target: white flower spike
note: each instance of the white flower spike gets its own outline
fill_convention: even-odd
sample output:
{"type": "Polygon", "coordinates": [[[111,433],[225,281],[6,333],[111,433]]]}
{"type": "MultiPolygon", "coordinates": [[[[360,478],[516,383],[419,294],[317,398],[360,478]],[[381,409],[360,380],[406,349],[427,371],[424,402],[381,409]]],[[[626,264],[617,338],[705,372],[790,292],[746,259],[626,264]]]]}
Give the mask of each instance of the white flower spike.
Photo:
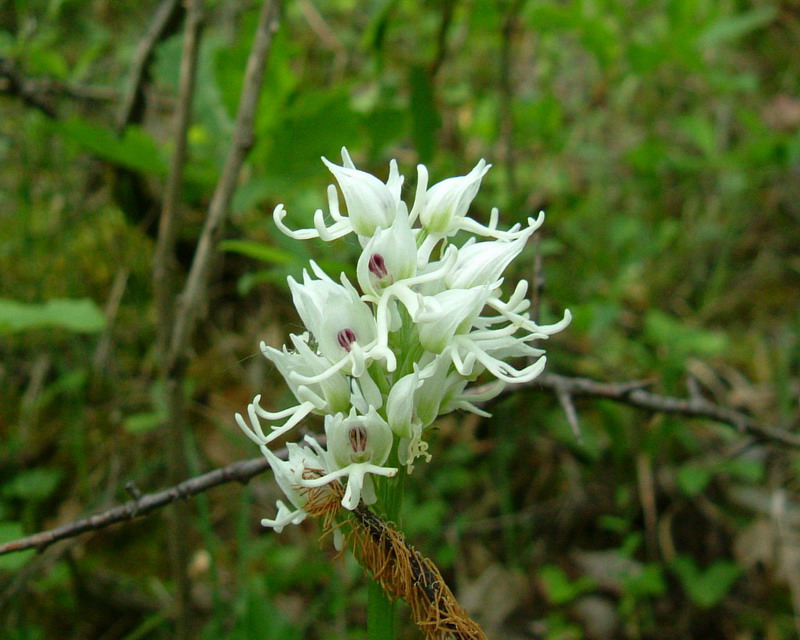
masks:
{"type": "Polygon", "coordinates": [[[547,360],[538,343],[569,325],[569,310],[556,324],[540,325],[530,318],[527,281],[521,281],[505,301],[501,296],[503,274],[544,220],[543,214],[501,231],[497,208],[491,211],[488,225],[480,224],[467,215],[490,165],[482,160],[466,175],[443,180],[428,188],[428,170],[420,164],[412,210],[400,197],[403,178],[392,160],[386,182],[356,168],[347,150],[342,150],[342,166],[322,159],[339,184],[347,214],[340,210],[339,194],[334,186],[328,188],[329,226],[321,209],[314,214],[314,229],[289,230],[283,223],[286,213],[281,204],[273,212],[277,227],[292,238],[333,240],[355,232],[362,250],[356,265],[358,290],[342,274],[338,282],[312,261],[300,281],[288,278],[293,300],[306,332],[290,336],[292,348],[276,349],[262,344],[262,351],[286,380],[298,404],[279,412],[262,409],[260,394],[248,405],[247,419],[236,413],[236,422],[267,457],[289,504],[278,502],[277,516],[262,523],[277,530],[304,521],[308,492],[340,481],[345,487],[341,505],[348,509],[377,501],[373,477],[393,478],[401,465],[411,474],[416,460],[432,460],[426,436],[437,417],[458,409],[489,416],[478,404],[496,397],[507,383],[530,381],[542,372],[547,360]],[[289,444],[287,461],[280,461],[267,445],[286,435],[312,413],[324,416],[327,449],[308,436],[303,445],[289,444]],[[470,386],[480,376],[496,378],[476,392],[470,386]],[[452,241],[459,231],[470,236],[458,245],[452,241]],[[260,421],[276,422],[265,430],[260,421]]]}

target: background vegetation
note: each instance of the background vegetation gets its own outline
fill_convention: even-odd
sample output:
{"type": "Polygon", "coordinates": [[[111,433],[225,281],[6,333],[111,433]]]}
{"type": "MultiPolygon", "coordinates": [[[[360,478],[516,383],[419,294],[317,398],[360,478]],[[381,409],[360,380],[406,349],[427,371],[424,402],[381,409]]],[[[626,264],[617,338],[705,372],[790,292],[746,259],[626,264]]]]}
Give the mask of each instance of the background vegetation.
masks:
{"type": "MultiPolygon", "coordinates": [[[[298,324],[284,279],[314,257],[351,272],[356,246],[290,242],[276,231],[269,213],[283,201],[295,227],[308,225],[331,179],[319,160],[346,145],[360,167],[384,177],[394,156],[413,190],[416,162],[426,162],[434,180],[467,172],[482,157],[495,164],[473,208],[479,220],[496,204],[507,226],[544,207],[548,221],[511,276],[531,278],[536,249],[543,261],[542,319],[552,321],[570,307],[575,322],[548,345],[549,371],[606,381],[651,380],[654,391],[682,397],[692,392],[788,431],[797,429],[800,382],[800,6],[796,0],[448,0],[421,3],[404,0],[295,0],[287,4],[270,53],[250,154],[236,190],[206,317],[194,338],[186,385],[191,431],[186,457],[192,474],[256,454],[231,417],[260,392],[273,408],[288,406],[288,391],[256,350],[260,339],[277,346],[298,324]]],[[[11,540],[128,499],[126,483],[148,492],[166,486],[163,394],[159,388],[151,269],[160,200],[174,139],[172,127],[182,40],[179,18],[155,47],[142,111],[117,126],[136,51],[159,3],[128,0],[7,0],[0,9],[0,540],[11,540]]],[[[646,412],[606,400],[575,400],[583,437],[576,439],[555,395],[533,388],[500,398],[489,421],[462,415],[442,420],[432,462],[412,475],[403,528],[416,546],[435,559],[490,638],[790,638],[800,630],[800,457],[791,449],[710,421],[646,412]]],[[[194,638],[364,638],[366,582],[352,558],[335,559],[313,523],[277,534],[261,531],[257,520],[272,511],[277,489],[266,475],[247,486],[224,485],[192,501],[189,545],[194,638]]],[[[11,640],[172,638],[173,584],[165,557],[166,520],[158,514],[35,551],[0,557],[0,635],[11,640]]],[[[185,273],[228,146],[258,9],[253,2],[207,0],[177,255],[185,273]]],[[[419,637],[408,623],[401,637],[419,637]]]]}

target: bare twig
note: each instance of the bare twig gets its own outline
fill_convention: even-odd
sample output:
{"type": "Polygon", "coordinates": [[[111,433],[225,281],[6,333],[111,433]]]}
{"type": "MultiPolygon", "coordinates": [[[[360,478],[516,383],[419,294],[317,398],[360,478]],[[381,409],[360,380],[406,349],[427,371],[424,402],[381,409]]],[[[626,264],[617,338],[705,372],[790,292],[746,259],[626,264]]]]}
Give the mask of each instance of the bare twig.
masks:
{"type": "Polygon", "coordinates": [[[21,75],[12,61],[6,58],[0,57],[0,79],[5,81],[0,84],[0,92],[16,96],[22,100],[26,105],[37,109],[51,119],[55,119],[57,116],[55,109],[47,102],[43,100],[41,96],[32,86],[30,80],[21,75]]]}
{"type": "Polygon", "coordinates": [[[32,77],[24,76],[9,59],[0,57],[0,93],[14,95],[22,99],[26,104],[42,111],[51,118],[57,117],[57,112],[51,104],[51,100],[64,97],[87,103],[112,102],[119,100],[119,92],[110,87],[87,85],[62,81],[48,77],[32,77]]]}
{"type": "Polygon", "coordinates": [[[430,73],[432,79],[438,74],[446,59],[448,51],[448,36],[453,19],[454,12],[456,4],[456,0],[445,0],[441,5],[441,20],[437,31],[436,44],[436,54],[430,66],[430,73]]]}
{"type": "Polygon", "coordinates": [[[137,48],[123,100],[118,113],[116,123],[118,132],[122,132],[131,122],[139,121],[144,107],[144,85],[147,79],[149,67],[156,45],[177,30],[182,7],[180,0],[162,0],[137,48]]]}
{"type": "Polygon", "coordinates": [[[311,0],[300,0],[299,5],[305,19],[311,29],[323,44],[334,52],[334,59],[332,76],[337,79],[346,66],[348,53],[347,49],[339,38],[334,30],[328,25],[323,16],[311,0]]]}
{"type": "MultiPolygon", "coordinates": [[[[204,492],[214,487],[234,481],[245,483],[270,468],[266,458],[260,457],[234,463],[186,480],[178,484],[154,493],[140,495],[140,497],[82,519],[14,541],[0,545],[0,555],[32,548],[42,551],[57,541],[74,537],[84,533],[101,529],[117,523],[134,520],[180,499],[185,499],[204,492]]],[[[275,452],[278,457],[285,459],[287,452],[283,449],[275,452]]]]}
{"type": "Polygon", "coordinates": [[[582,437],[577,412],[570,393],[563,389],[559,389],[555,392],[558,400],[564,412],[568,422],[572,430],[574,437],[580,441],[582,437]]]}
{"type": "Polygon", "coordinates": [[[95,376],[99,375],[107,370],[111,348],[114,325],[115,321],[127,283],[130,271],[127,267],[123,267],[118,270],[113,282],[111,289],[104,311],[106,322],[104,330],[97,343],[92,361],[92,368],[95,376]]]}
{"type": "Polygon", "coordinates": [[[517,199],[518,194],[516,172],[516,164],[513,147],[513,115],[512,108],[514,97],[512,58],[513,39],[518,27],[518,17],[524,3],[523,0],[511,0],[503,19],[501,38],[500,61],[499,65],[500,76],[499,81],[500,87],[500,136],[502,147],[503,164],[506,176],[506,185],[513,202],[517,199]]]}
{"type": "Polygon", "coordinates": [[[582,396],[608,399],[627,405],[661,413],[683,415],[689,417],[705,418],[732,426],[760,440],[800,448],[800,435],[773,426],[761,424],[744,413],[712,403],[701,397],[686,399],[653,393],[642,389],[650,383],[645,380],[620,383],[604,383],[586,378],[570,377],[548,373],[540,376],[530,383],[509,386],[507,392],[511,392],[527,386],[538,386],[558,392],[565,392],[574,398],[582,396]]]}
{"type": "MultiPolygon", "coordinates": [[[[170,336],[174,321],[173,309],[175,304],[175,257],[174,253],[176,221],[181,198],[184,170],[188,154],[187,133],[190,123],[199,53],[199,47],[203,16],[203,0],[192,0],[188,4],[184,32],[177,106],[174,117],[175,145],[167,178],[159,225],[159,232],[153,262],[153,280],[157,322],[156,329],[162,376],[168,410],[165,433],[168,475],[169,482],[176,483],[188,473],[185,455],[185,398],[182,373],[171,370],[168,350],[170,336]]],[[[189,514],[186,505],[177,504],[169,511],[170,523],[168,538],[172,573],[176,586],[176,622],[175,635],[178,640],[189,638],[191,592],[188,572],[189,554],[187,539],[189,514]]]]}
{"type": "MultiPolygon", "coordinates": [[[[800,448],[800,436],[774,427],[760,424],[745,414],[701,400],[688,400],[647,392],[642,389],[649,381],[637,381],[618,383],[604,383],[585,378],[570,377],[553,374],[544,374],[529,384],[510,386],[509,392],[536,385],[554,391],[560,389],[574,397],[588,397],[603,398],[656,412],[678,414],[693,417],[705,418],[736,427],[760,440],[800,448]]],[[[78,521],[1,545],[0,555],[29,548],[43,549],[57,541],[138,517],[164,506],[180,498],[186,498],[231,481],[246,482],[269,467],[265,459],[257,458],[231,464],[190,479],[156,493],[143,495],[138,499],[78,521]]],[[[320,443],[324,445],[324,436],[316,436],[320,443]]],[[[286,451],[282,450],[276,454],[285,457],[286,451]]]]}
{"type": "Polygon", "coordinates": [[[253,124],[267,57],[274,33],[278,26],[278,17],[281,4],[279,0],[265,0],[261,10],[253,44],[247,65],[233,139],[222,173],[210,203],[207,217],[192,264],[186,285],[180,297],[176,319],[171,339],[169,362],[175,367],[185,351],[201,310],[205,305],[205,297],[212,260],[221,238],[228,209],[244,159],[253,143],[253,124]]]}
{"type": "Polygon", "coordinates": [[[157,319],[159,351],[166,356],[172,326],[175,291],[174,278],[174,255],[175,233],[183,183],[184,168],[187,160],[187,133],[190,122],[196,75],[203,10],[200,2],[192,1],[188,9],[184,34],[177,107],[174,118],[175,146],[164,191],[164,196],[159,224],[159,232],[153,259],[153,280],[157,319]]]}

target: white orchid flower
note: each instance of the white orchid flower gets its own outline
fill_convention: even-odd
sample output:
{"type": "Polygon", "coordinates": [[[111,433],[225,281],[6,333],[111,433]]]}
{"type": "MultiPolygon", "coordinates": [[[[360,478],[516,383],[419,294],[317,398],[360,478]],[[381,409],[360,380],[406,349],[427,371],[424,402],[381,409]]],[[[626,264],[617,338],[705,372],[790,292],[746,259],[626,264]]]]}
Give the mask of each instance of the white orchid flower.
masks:
{"type": "Polygon", "coordinates": [[[409,224],[408,210],[402,202],[400,208],[391,226],[377,230],[364,247],[357,265],[357,276],[360,287],[369,301],[378,301],[384,289],[396,282],[413,278],[417,270],[417,249],[414,235],[409,224]]]}
{"type": "Polygon", "coordinates": [[[510,239],[503,239],[491,241],[477,242],[472,238],[458,250],[458,258],[452,270],[446,275],[445,282],[446,288],[459,289],[465,289],[480,285],[486,285],[496,282],[511,262],[520,254],[528,240],[545,219],[542,213],[537,220],[510,239]]]}
{"type": "Polygon", "coordinates": [[[288,456],[286,461],[281,460],[265,446],[261,450],[269,462],[279,487],[295,509],[290,509],[281,501],[277,502],[278,513],[274,519],[261,519],[262,526],[273,528],[279,534],[287,524],[298,524],[304,520],[307,515],[305,508],[308,498],[302,484],[308,477],[314,475],[318,476],[323,475],[328,471],[329,467],[326,453],[312,437],[306,440],[312,446],[301,446],[295,443],[291,443],[287,445],[288,456]]]}
{"type": "Polygon", "coordinates": [[[367,504],[373,504],[377,499],[370,474],[392,477],[397,473],[397,468],[380,466],[387,460],[392,447],[392,432],[388,425],[372,407],[367,415],[359,417],[353,409],[347,417],[342,414],[326,416],[325,429],[328,440],[328,454],[333,465],[338,468],[318,478],[303,481],[302,486],[313,488],[323,486],[341,478],[347,477],[347,485],[342,504],[346,509],[353,510],[362,499],[367,504]]]}
{"type": "Polygon", "coordinates": [[[442,353],[447,347],[451,345],[456,334],[467,332],[491,295],[493,285],[487,286],[482,285],[468,289],[447,290],[424,299],[424,309],[420,313],[417,319],[420,344],[428,351],[435,353],[442,353]]]}
{"type": "Polygon", "coordinates": [[[340,197],[335,186],[328,187],[330,226],[321,209],[314,214],[314,229],[291,231],[282,223],[286,214],[281,205],[273,213],[279,229],[294,238],[332,240],[355,232],[362,251],[356,267],[358,290],[343,276],[336,282],[313,261],[300,282],[288,279],[295,306],[308,332],[290,336],[293,348],[279,350],[262,344],[262,349],[288,383],[298,405],[275,413],[262,409],[258,395],[248,407],[247,416],[235,415],[240,427],[268,456],[290,505],[279,503],[276,517],[264,523],[277,529],[303,519],[306,493],[340,480],[347,485],[341,504],[348,509],[376,502],[373,475],[395,476],[397,468],[385,466],[390,458],[412,471],[417,458],[431,459],[425,437],[437,417],[457,409],[488,416],[480,404],[498,395],[506,384],[530,381],[543,371],[547,358],[538,343],[568,326],[571,318],[568,310],[561,321],[542,326],[530,318],[527,282],[521,280],[508,298],[501,297],[503,274],[544,220],[543,214],[505,230],[498,229],[499,211],[494,208],[485,227],[467,215],[489,166],[482,160],[467,174],[428,186],[428,170],[420,164],[414,204],[410,212],[401,197],[402,178],[393,160],[386,182],[357,169],[344,148],[342,166],[323,160],[336,179],[347,211],[340,211],[340,197]],[[293,428],[311,413],[324,414],[327,451],[314,441],[309,448],[290,445],[288,462],[279,463],[265,445],[293,428]],[[478,376],[492,375],[497,381],[471,389],[478,376]],[[471,236],[459,247],[450,240],[458,232],[471,236]],[[265,431],[261,419],[276,423],[265,431]]]}
{"type": "Polygon", "coordinates": [[[337,372],[317,383],[306,385],[299,384],[291,374],[295,372],[304,377],[313,379],[329,369],[331,363],[327,358],[314,352],[308,343],[310,337],[308,333],[300,335],[291,334],[290,339],[296,350],[288,351],[285,345],[281,351],[271,347],[262,342],[260,348],[265,357],[272,361],[286,381],[295,397],[301,402],[313,402],[314,412],[323,414],[340,412],[349,410],[350,394],[350,386],[347,378],[342,372],[337,372]]]}
{"type": "Polygon", "coordinates": [[[347,217],[340,212],[338,195],[333,184],[328,189],[328,201],[330,214],[334,221],[331,226],[325,226],[323,210],[316,210],[314,219],[316,228],[294,231],[285,226],[283,222],[286,212],[283,205],[278,205],[273,213],[274,222],[282,232],[295,239],[308,239],[318,237],[326,241],[334,240],[352,232],[367,238],[372,236],[377,229],[390,227],[395,217],[399,203],[403,177],[399,174],[396,161],[391,160],[388,180],[385,184],[371,174],[356,169],[346,148],[342,148],[343,166],[336,165],[323,158],[322,160],[335,177],[343,194],[347,210],[347,217]]]}
{"type": "Polygon", "coordinates": [[[317,342],[320,352],[331,364],[327,371],[311,376],[306,376],[296,370],[289,373],[295,382],[308,385],[320,382],[339,371],[357,377],[362,375],[371,356],[368,350],[376,344],[377,330],[375,320],[368,305],[361,300],[358,293],[342,274],[341,284],[334,282],[312,260],[311,267],[318,280],[313,280],[305,270],[302,284],[297,283],[292,277],[288,278],[289,285],[298,314],[317,342]]]}
{"type": "Polygon", "coordinates": [[[460,227],[460,221],[466,217],[469,207],[477,194],[483,177],[491,167],[484,160],[480,160],[476,167],[466,175],[447,179],[435,184],[427,190],[419,214],[421,223],[424,229],[433,234],[444,236],[453,235],[460,227]]]}

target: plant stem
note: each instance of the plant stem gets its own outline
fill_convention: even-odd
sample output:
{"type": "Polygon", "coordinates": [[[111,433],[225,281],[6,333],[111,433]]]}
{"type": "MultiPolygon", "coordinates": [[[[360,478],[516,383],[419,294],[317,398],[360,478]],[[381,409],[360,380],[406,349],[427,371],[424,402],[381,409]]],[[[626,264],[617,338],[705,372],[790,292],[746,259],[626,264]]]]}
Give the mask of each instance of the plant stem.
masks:
{"type": "MultiPolygon", "coordinates": [[[[378,583],[373,581],[368,585],[367,632],[368,640],[395,640],[395,603],[389,600],[378,583]]],[[[379,499],[379,504],[382,508],[387,520],[398,523],[400,519],[405,476],[405,469],[401,467],[396,478],[377,478],[376,489],[379,499]]],[[[396,456],[396,451],[392,453],[393,464],[399,466],[396,456]]]]}
{"type": "Polygon", "coordinates": [[[395,636],[395,608],[394,603],[388,600],[381,587],[377,582],[371,581],[368,586],[367,631],[368,640],[394,640],[395,636]]]}

